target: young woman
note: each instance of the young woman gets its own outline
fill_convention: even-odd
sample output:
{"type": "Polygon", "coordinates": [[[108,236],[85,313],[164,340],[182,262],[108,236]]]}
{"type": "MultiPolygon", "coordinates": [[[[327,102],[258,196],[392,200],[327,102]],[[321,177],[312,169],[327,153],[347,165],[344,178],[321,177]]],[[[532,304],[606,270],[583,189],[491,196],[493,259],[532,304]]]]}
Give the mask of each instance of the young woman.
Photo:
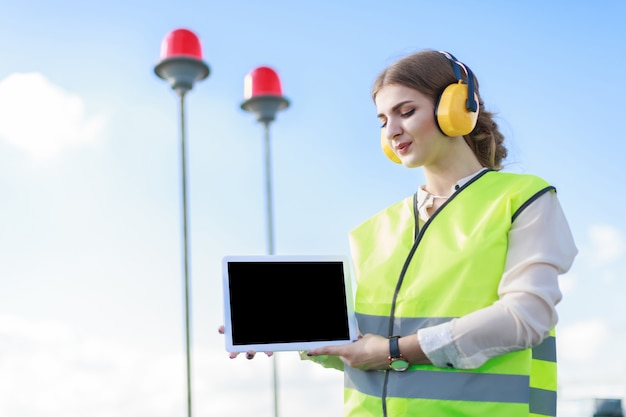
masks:
{"type": "Polygon", "coordinates": [[[552,185],[537,176],[501,172],[505,156],[504,138],[479,95],[478,83],[470,69],[447,52],[426,50],[404,57],[386,69],[375,80],[372,95],[383,130],[382,145],[389,158],[409,168],[423,168],[425,182],[415,194],[383,210],[356,227],[350,234],[351,255],[357,280],[355,307],[361,337],[356,343],[313,349],[301,357],[345,370],[345,416],[556,416],[556,306],[561,298],[557,276],[569,270],[578,251],[552,185]]]}

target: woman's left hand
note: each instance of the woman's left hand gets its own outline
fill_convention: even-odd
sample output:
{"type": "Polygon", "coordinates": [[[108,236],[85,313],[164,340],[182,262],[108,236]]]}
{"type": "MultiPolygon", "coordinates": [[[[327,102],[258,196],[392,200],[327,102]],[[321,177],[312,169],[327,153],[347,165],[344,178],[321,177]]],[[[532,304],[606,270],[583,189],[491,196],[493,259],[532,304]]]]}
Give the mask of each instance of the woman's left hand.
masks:
{"type": "Polygon", "coordinates": [[[343,363],[351,367],[363,370],[378,370],[387,369],[389,365],[389,339],[378,335],[368,334],[359,337],[358,341],[349,344],[334,346],[327,346],[314,349],[308,351],[307,355],[311,356],[326,355],[334,355],[339,356],[343,363]]]}

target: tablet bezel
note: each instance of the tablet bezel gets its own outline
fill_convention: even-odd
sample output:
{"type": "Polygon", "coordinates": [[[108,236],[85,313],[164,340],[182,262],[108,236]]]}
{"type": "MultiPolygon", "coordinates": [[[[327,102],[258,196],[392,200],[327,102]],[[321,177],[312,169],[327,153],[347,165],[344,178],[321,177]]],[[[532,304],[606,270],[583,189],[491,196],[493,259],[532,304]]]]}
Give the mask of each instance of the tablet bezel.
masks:
{"type": "MultiPolygon", "coordinates": [[[[307,350],[323,346],[340,345],[355,342],[358,338],[358,332],[356,318],[354,310],[354,298],[352,286],[352,277],[349,259],[342,255],[233,255],[222,258],[222,271],[225,349],[229,352],[244,352],[252,350],[260,352],[297,351],[307,350]],[[275,342],[246,344],[233,344],[230,287],[228,268],[229,262],[301,262],[305,263],[318,262],[340,262],[343,267],[343,277],[344,281],[346,317],[348,326],[348,338],[332,340],[314,341],[275,342]]],[[[306,316],[315,321],[315,313],[311,312],[306,316]]],[[[311,282],[311,285],[324,285],[319,282],[311,282]]],[[[293,324],[298,326],[298,319],[293,324]]]]}

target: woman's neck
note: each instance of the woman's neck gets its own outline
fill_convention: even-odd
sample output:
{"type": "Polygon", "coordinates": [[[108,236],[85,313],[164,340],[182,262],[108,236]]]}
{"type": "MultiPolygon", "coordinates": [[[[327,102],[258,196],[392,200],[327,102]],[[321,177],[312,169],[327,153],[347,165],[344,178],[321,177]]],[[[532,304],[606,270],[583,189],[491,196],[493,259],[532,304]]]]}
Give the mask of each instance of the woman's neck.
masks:
{"type": "Polygon", "coordinates": [[[471,175],[479,171],[483,168],[479,161],[461,137],[462,144],[447,155],[448,157],[434,164],[423,167],[426,184],[426,190],[433,195],[444,196],[449,196],[458,181],[471,175]]]}

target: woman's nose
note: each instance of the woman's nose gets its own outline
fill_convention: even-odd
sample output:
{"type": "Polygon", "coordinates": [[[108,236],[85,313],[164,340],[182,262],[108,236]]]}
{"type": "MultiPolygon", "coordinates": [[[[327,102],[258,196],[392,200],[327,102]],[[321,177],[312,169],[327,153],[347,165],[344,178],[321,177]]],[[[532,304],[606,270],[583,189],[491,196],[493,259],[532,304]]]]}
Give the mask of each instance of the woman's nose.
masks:
{"type": "Polygon", "coordinates": [[[400,124],[400,123],[394,121],[388,120],[386,126],[385,130],[386,132],[386,139],[391,140],[398,136],[402,133],[402,128],[400,124]]]}

